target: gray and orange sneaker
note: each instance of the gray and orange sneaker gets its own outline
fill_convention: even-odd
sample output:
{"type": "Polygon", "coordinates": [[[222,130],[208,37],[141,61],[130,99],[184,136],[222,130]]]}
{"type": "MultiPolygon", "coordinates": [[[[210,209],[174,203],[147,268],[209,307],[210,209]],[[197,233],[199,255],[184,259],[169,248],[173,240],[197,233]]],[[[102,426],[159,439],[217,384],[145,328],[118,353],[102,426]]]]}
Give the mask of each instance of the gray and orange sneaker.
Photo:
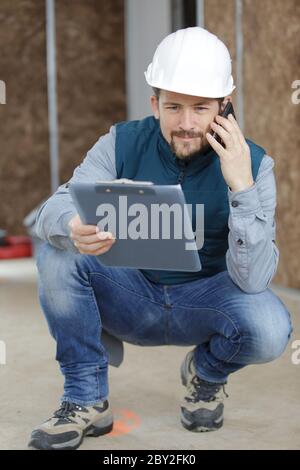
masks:
{"type": "Polygon", "coordinates": [[[78,448],[82,442],[85,436],[100,436],[110,432],[113,427],[113,416],[107,400],[96,405],[84,407],[70,402],[63,402],[58,410],[54,412],[53,416],[42,424],[33,430],[30,441],[28,445],[30,448],[42,450],[70,450],[78,448]]]}
{"type": "Polygon", "coordinates": [[[208,382],[197,376],[194,361],[194,350],[191,350],[186,356],[181,366],[181,382],[186,387],[187,392],[181,404],[181,422],[184,427],[191,431],[198,432],[213,431],[221,428],[223,424],[224,399],[228,396],[225,391],[224,384],[208,382]]]}

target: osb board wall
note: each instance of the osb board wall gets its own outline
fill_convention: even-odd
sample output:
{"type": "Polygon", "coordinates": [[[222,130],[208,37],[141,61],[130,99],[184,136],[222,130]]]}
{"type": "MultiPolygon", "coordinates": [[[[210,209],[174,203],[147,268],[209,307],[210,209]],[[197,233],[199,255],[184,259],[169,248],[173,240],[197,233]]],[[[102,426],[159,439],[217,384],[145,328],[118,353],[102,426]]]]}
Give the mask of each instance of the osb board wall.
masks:
{"type": "MultiPolygon", "coordinates": [[[[46,63],[45,24],[45,0],[1,0],[0,5],[0,79],[6,81],[7,93],[7,103],[0,106],[0,228],[6,228],[10,234],[24,234],[23,219],[40,201],[50,195],[50,181],[48,133],[46,63]]],[[[100,135],[108,131],[111,124],[126,118],[125,94],[123,0],[108,2],[104,0],[56,0],[57,69],[58,77],[57,91],[59,128],[60,182],[67,180],[72,174],[74,167],[80,163],[87,151],[96,141],[100,135]]]]}
{"type": "MultiPolygon", "coordinates": [[[[229,48],[232,60],[233,76],[235,79],[236,63],[235,32],[235,22],[234,18],[235,12],[235,0],[206,0],[204,4],[204,9],[205,19],[204,17],[205,26],[209,31],[217,35],[226,45],[229,48]]],[[[233,100],[235,104],[235,94],[233,94],[233,100]]]]}
{"type": "Polygon", "coordinates": [[[290,87],[295,80],[300,80],[300,4],[299,0],[270,0],[262,2],[258,0],[246,0],[245,5],[245,15],[248,20],[245,30],[245,41],[249,48],[249,58],[245,62],[245,105],[249,112],[246,116],[247,131],[250,137],[257,140],[275,160],[275,171],[278,195],[277,218],[277,240],[280,250],[280,261],[279,270],[273,282],[292,287],[300,288],[300,212],[299,208],[300,194],[300,105],[293,104],[291,98],[292,94],[295,90],[290,87]]]}
{"type": "Polygon", "coordinates": [[[8,230],[10,234],[16,234],[23,233],[22,221],[24,217],[49,191],[48,144],[47,115],[47,96],[45,42],[45,27],[44,2],[31,0],[19,1],[0,0],[0,42],[1,46],[0,63],[0,79],[6,83],[6,104],[0,104],[0,227],[8,230]]]}
{"type": "MultiPolygon", "coordinates": [[[[293,92],[292,83],[300,78],[300,0],[243,0],[244,59],[244,85],[245,131],[246,136],[262,146],[275,162],[275,175],[277,183],[277,205],[276,212],[277,234],[276,242],[280,250],[279,267],[273,283],[300,289],[300,251],[299,247],[300,237],[300,166],[299,162],[300,152],[300,105],[293,104],[291,98],[293,92]]],[[[207,28],[221,37],[230,49],[233,59],[233,69],[235,74],[236,61],[234,16],[235,12],[233,0],[205,0],[205,23],[207,28]]]]}
{"type": "Polygon", "coordinates": [[[90,0],[86,1],[78,0],[62,0],[58,2],[57,15],[57,50],[58,72],[58,98],[61,165],[60,179],[64,181],[71,176],[74,166],[78,165],[87,151],[101,135],[107,132],[111,125],[126,118],[125,73],[124,26],[124,0],[90,0]]]}

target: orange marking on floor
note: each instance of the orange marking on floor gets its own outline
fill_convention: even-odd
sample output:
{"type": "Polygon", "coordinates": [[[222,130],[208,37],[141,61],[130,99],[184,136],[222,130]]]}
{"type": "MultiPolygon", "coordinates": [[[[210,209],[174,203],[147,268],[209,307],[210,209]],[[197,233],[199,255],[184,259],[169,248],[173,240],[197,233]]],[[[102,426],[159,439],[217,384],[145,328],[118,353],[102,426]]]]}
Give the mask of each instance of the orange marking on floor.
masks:
{"type": "Polygon", "coordinates": [[[139,416],[131,410],[125,409],[113,409],[114,421],[114,425],[113,429],[109,434],[109,436],[117,436],[127,434],[141,425],[141,420],[139,416]]]}

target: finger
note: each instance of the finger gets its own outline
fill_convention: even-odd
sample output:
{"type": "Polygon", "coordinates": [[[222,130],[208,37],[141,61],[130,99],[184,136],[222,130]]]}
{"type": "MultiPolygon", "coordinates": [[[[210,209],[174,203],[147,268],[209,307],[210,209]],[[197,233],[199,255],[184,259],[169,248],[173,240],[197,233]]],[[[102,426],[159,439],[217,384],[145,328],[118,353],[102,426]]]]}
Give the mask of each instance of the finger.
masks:
{"type": "Polygon", "coordinates": [[[115,240],[108,240],[110,241],[105,241],[92,244],[88,245],[75,241],[74,244],[79,251],[85,254],[95,254],[96,252],[114,244],[115,240]]]}
{"type": "Polygon", "coordinates": [[[240,142],[240,143],[244,145],[246,143],[245,138],[236,120],[232,114],[229,114],[228,119],[231,123],[235,129],[240,142]]]}
{"type": "Polygon", "coordinates": [[[237,134],[237,130],[236,129],[233,125],[228,119],[218,115],[216,118],[217,124],[224,128],[230,135],[233,142],[240,143],[240,140],[237,134]]]}
{"type": "Polygon", "coordinates": [[[99,231],[97,234],[97,235],[100,240],[113,239],[114,237],[114,236],[111,232],[105,231],[99,231]]]}
{"type": "Polygon", "coordinates": [[[236,120],[233,115],[234,114],[229,114],[228,117],[229,122],[239,131],[241,131],[239,126],[236,120]]]}
{"type": "Polygon", "coordinates": [[[93,235],[77,235],[72,232],[71,231],[70,238],[80,243],[89,244],[96,243],[100,240],[102,241],[110,239],[111,240],[115,238],[112,233],[108,232],[98,232],[97,234],[93,235]]]}
{"type": "Polygon", "coordinates": [[[91,256],[95,256],[103,254],[111,249],[112,245],[108,245],[106,246],[105,246],[96,250],[87,252],[87,251],[83,249],[79,249],[80,254],[91,256]]]}
{"type": "Polygon", "coordinates": [[[232,145],[233,140],[231,136],[223,127],[219,125],[214,122],[212,122],[211,125],[211,127],[218,135],[223,141],[227,148],[231,143],[232,145]]]}
{"type": "Polygon", "coordinates": [[[223,127],[229,132],[233,132],[235,130],[233,125],[231,121],[229,121],[229,119],[222,117],[224,116],[217,115],[215,119],[216,119],[217,123],[223,127]]]}
{"type": "Polygon", "coordinates": [[[109,250],[112,246],[112,244],[108,244],[104,246],[103,246],[100,248],[92,250],[87,250],[85,246],[85,248],[79,248],[78,246],[78,250],[80,254],[89,255],[97,255],[109,250]]]}
{"type": "Polygon", "coordinates": [[[83,224],[78,214],[70,220],[68,224],[72,230],[77,230],[77,228],[80,228],[85,227],[85,230],[90,232],[91,233],[95,233],[96,229],[99,231],[98,227],[94,225],[88,224],[83,224]]]}
{"type": "Polygon", "coordinates": [[[95,225],[90,225],[80,224],[72,227],[72,230],[73,234],[80,236],[96,234],[99,230],[97,226],[95,225]]]}
{"type": "Polygon", "coordinates": [[[227,124],[225,121],[223,126],[228,125],[226,126],[231,125],[233,130],[233,134],[232,134],[236,140],[237,141],[242,145],[245,146],[246,144],[245,138],[237,122],[231,113],[228,115],[227,124]]]}
{"type": "Polygon", "coordinates": [[[109,251],[112,247],[112,245],[107,245],[109,246],[106,246],[102,248],[95,253],[93,254],[96,256],[103,254],[109,251]]]}
{"type": "Polygon", "coordinates": [[[226,156],[226,150],[211,134],[207,133],[206,132],[206,137],[209,143],[216,152],[220,157],[225,158],[226,156]]]}
{"type": "Polygon", "coordinates": [[[70,238],[73,240],[79,243],[87,244],[99,243],[99,238],[98,234],[90,235],[76,235],[72,232],[71,231],[70,238]]]}

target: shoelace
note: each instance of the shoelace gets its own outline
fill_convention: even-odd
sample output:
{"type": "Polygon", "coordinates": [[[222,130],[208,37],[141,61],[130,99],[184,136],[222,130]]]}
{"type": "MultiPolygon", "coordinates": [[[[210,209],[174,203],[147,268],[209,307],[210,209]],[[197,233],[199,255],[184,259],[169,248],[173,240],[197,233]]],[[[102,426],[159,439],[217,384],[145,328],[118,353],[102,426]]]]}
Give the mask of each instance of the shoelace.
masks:
{"type": "Polygon", "coordinates": [[[56,411],[55,411],[54,416],[55,418],[59,418],[68,419],[71,415],[71,417],[75,417],[75,410],[79,409],[78,405],[68,402],[64,402],[60,405],[62,406],[56,411]]]}
{"type": "Polygon", "coordinates": [[[192,378],[191,382],[195,389],[191,392],[192,399],[187,398],[188,401],[197,401],[202,400],[208,402],[213,401],[217,399],[217,395],[221,388],[222,388],[225,396],[228,397],[228,395],[225,390],[225,384],[210,383],[205,381],[201,379],[196,375],[192,378]]]}

